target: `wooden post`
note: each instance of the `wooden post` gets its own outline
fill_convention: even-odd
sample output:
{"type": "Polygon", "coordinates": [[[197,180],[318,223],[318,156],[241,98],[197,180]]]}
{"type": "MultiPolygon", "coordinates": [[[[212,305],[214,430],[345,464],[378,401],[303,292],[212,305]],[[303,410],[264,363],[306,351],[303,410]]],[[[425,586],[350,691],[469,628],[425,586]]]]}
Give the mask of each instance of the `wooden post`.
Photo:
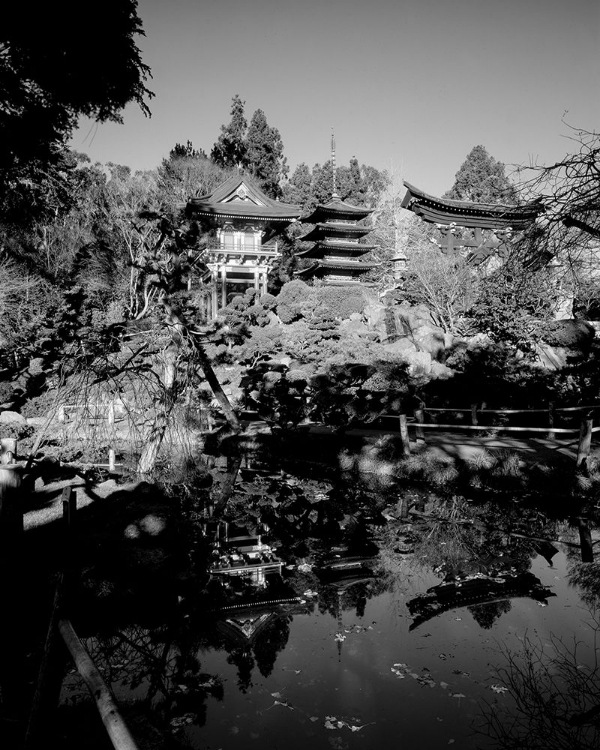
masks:
{"type": "Polygon", "coordinates": [[[58,629],[75,663],[76,667],[86,684],[91,695],[95,701],[100,716],[115,750],[139,750],[135,741],[121,715],[112,693],[99,672],[84,646],[76,634],[69,620],[60,620],[58,629]]]}
{"type": "Polygon", "coordinates": [[[116,460],[114,448],[112,444],[114,437],[115,411],[115,407],[114,400],[111,399],[108,403],[108,410],[107,419],[109,427],[111,444],[109,445],[108,454],[108,465],[109,471],[114,472],[116,460]]]}
{"type": "Polygon", "coordinates": [[[555,401],[550,401],[548,405],[548,422],[549,426],[548,439],[555,439],[555,433],[553,429],[554,425],[555,409],[555,401]]]}
{"type": "Polygon", "coordinates": [[[60,615],[63,591],[63,575],[61,572],[56,579],[55,593],[47,630],[44,651],[39,669],[37,682],[26,731],[24,750],[41,750],[47,747],[47,732],[58,705],[63,676],[63,669],[66,653],[61,644],[57,628],[60,615]]]}
{"type": "Polygon", "coordinates": [[[576,463],[577,469],[586,469],[587,461],[590,452],[593,426],[593,419],[587,418],[582,420],[580,428],[579,441],[576,463]]]}
{"type": "Polygon", "coordinates": [[[13,549],[20,544],[23,528],[23,512],[18,502],[21,493],[22,477],[22,467],[14,463],[5,463],[3,459],[0,465],[0,546],[3,552],[9,548],[13,549]]]}
{"type": "Polygon", "coordinates": [[[580,517],[578,520],[578,525],[581,548],[581,562],[593,562],[594,558],[592,538],[590,527],[586,519],[580,517]]]}
{"type": "Polygon", "coordinates": [[[408,432],[406,414],[399,414],[399,425],[402,445],[403,455],[408,457],[410,454],[410,445],[408,432]]]}
{"type": "Polygon", "coordinates": [[[76,508],[76,494],[71,486],[63,487],[62,495],[63,517],[63,522],[67,543],[70,543],[74,531],[76,508]]]}
{"type": "Polygon", "coordinates": [[[11,464],[15,462],[17,451],[17,440],[14,438],[4,438],[0,440],[0,463],[4,465],[11,464]]]}
{"type": "MultiPolygon", "coordinates": [[[[417,423],[424,423],[425,419],[424,414],[424,409],[415,409],[414,412],[414,416],[417,423]]],[[[425,437],[423,428],[417,425],[416,430],[416,435],[417,441],[422,441],[425,437]]]]}
{"type": "Polygon", "coordinates": [[[478,425],[477,410],[477,403],[473,403],[475,404],[471,404],[471,423],[474,427],[478,425]]]}

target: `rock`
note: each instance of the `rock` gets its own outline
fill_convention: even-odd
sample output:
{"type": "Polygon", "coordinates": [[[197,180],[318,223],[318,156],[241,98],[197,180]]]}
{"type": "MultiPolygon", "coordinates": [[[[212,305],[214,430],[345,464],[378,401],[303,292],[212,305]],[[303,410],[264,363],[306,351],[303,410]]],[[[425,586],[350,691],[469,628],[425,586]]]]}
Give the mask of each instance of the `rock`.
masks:
{"type": "Polygon", "coordinates": [[[22,415],[16,412],[12,411],[4,411],[0,413],[0,424],[15,424],[24,425],[28,422],[22,415]]]}
{"type": "Polygon", "coordinates": [[[434,360],[431,364],[431,376],[436,379],[447,379],[454,376],[455,371],[443,364],[434,360]]]}
{"type": "Polygon", "coordinates": [[[418,351],[416,345],[409,338],[402,338],[395,342],[383,345],[383,349],[387,352],[395,355],[404,356],[405,354],[418,351]]]}
{"type": "Polygon", "coordinates": [[[438,359],[445,352],[444,337],[443,333],[435,332],[431,332],[419,340],[420,347],[431,355],[433,359],[438,359]]]}
{"type": "Polygon", "coordinates": [[[410,375],[428,375],[431,373],[432,365],[431,355],[427,352],[413,351],[415,352],[407,352],[402,355],[404,359],[409,365],[409,371],[410,375]]]}

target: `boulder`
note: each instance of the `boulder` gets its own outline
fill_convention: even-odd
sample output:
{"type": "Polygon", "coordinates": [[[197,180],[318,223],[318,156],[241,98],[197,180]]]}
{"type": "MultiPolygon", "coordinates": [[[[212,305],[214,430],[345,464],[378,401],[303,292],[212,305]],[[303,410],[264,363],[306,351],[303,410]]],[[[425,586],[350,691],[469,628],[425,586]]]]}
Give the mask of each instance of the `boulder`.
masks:
{"type": "Polygon", "coordinates": [[[420,351],[410,351],[403,353],[403,359],[409,364],[409,373],[411,376],[420,375],[428,375],[431,373],[432,365],[432,360],[431,356],[428,352],[420,351]]]}
{"type": "Polygon", "coordinates": [[[7,410],[7,411],[0,412],[0,424],[13,424],[24,425],[28,422],[22,415],[16,412],[7,410]]]}
{"type": "Polygon", "coordinates": [[[429,333],[418,341],[420,347],[431,355],[433,359],[437,359],[443,355],[445,351],[444,335],[440,332],[433,332],[429,333]]]}
{"type": "Polygon", "coordinates": [[[383,345],[383,349],[390,354],[395,355],[403,356],[408,353],[416,352],[417,348],[413,341],[407,338],[402,338],[397,341],[392,343],[383,345]]]}

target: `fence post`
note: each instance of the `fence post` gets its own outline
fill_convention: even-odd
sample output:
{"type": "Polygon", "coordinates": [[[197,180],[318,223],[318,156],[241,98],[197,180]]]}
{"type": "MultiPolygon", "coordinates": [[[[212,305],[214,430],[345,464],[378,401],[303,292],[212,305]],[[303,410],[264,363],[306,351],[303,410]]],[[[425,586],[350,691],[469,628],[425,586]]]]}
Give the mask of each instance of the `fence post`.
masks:
{"type": "Polygon", "coordinates": [[[553,429],[554,425],[555,407],[555,401],[550,401],[548,405],[548,422],[549,426],[548,439],[555,439],[555,433],[553,429]]]}
{"type": "Polygon", "coordinates": [[[581,548],[581,562],[593,562],[594,558],[592,538],[591,531],[587,519],[580,517],[578,520],[578,526],[581,548]]]}
{"type": "Polygon", "coordinates": [[[576,463],[577,469],[585,469],[590,452],[593,426],[593,419],[588,417],[581,422],[579,438],[579,442],[576,463]]]}
{"type": "Polygon", "coordinates": [[[108,403],[108,411],[107,418],[110,434],[110,443],[108,451],[108,465],[109,471],[114,472],[116,460],[114,447],[113,445],[114,437],[115,409],[114,400],[111,399],[108,403]]]}
{"type": "Polygon", "coordinates": [[[4,465],[14,463],[17,450],[17,440],[14,438],[4,438],[0,440],[0,463],[4,465]]]}
{"type": "Polygon", "coordinates": [[[410,456],[410,445],[408,432],[406,414],[399,414],[399,423],[402,446],[403,454],[405,456],[410,456]]]}
{"type": "Polygon", "coordinates": [[[477,410],[477,403],[473,403],[475,404],[471,404],[471,423],[474,427],[478,425],[477,410]]]}
{"type": "MultiPolygon", "coordinates": [[[[424,423],[425,420],[424,415],[424,410],[421,408],[414,410],[414,416],[417,423],[424,423]]],[[[416,435],[417,441],[423,440],[425,436],[424,435],[424,431],[422,427],[418,426],[416,428],[416,435]]]]}

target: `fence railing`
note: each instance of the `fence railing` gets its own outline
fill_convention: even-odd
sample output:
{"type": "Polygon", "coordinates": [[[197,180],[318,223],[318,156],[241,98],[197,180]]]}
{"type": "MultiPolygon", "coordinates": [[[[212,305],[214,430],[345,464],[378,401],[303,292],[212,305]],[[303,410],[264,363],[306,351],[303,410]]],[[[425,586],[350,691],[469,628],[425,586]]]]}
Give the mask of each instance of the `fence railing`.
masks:
{"type": "Polygon", "coordinates": [[[600,430],[600,426],[593,427],[593,414],[600,409],[600,404],[585,405],[570,407],[556,407],[552,401],[546,408],[521,409],[497,409],[479,408],[477,404],[472,404],[468,407],[428,407],[424,406],[413,411],[413,416],[409,417],[405,414],[383,414],[380,418],[396,419],[402,440],[404,455],[410,454],[409,426],[415,430],[417,440],[424,438],[424,429],[489,432],[545,433],[548,439],[554,439],[558,434],[579,436],[576,464],[579,468],[587,461],[591,448],[592,435],[600,430]],[[547,426],[518,426],[498,424],[480,424],[478,416],[482,414],[509,415],[520,414],[548,414],[547,426]],[[425,422],[426,413],[445,413],[470,413],[470,424],[455,423],[425,422]],[[556,427],[555,422],[556,415],[561,412],[580,412],[584,415],[577,427],[556,427]]]}

